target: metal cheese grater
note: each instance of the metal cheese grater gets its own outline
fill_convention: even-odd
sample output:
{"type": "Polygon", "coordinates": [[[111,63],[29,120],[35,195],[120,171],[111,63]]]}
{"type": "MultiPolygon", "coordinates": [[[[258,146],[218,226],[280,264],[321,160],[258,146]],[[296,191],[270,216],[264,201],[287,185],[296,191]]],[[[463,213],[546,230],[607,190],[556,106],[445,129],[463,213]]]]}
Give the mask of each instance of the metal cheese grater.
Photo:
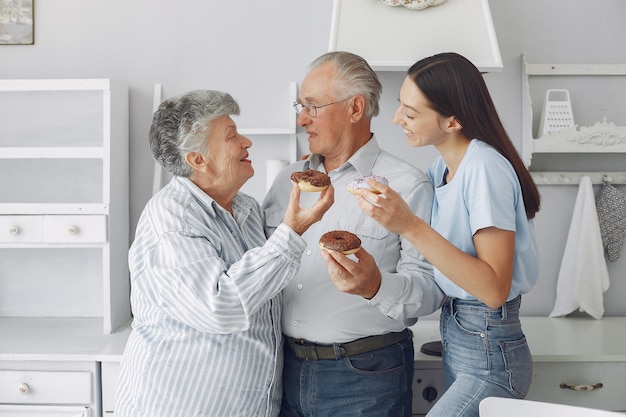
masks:
{"type": "Polygon", "coordinates": [[[574,123],[569,91],[564,89],[550,89],[546,91],[545,101],[539,126],[539,138],[549,133],[554,133],[569,129],[574,125],[574,123]]]}

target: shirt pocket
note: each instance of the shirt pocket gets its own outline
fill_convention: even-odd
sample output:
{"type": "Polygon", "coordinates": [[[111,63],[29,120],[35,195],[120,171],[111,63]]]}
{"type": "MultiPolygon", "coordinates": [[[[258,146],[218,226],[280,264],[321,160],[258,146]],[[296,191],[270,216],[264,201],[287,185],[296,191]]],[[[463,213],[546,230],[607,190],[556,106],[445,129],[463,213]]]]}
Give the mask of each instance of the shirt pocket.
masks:
{"type": "Polygon", "coordinates": [[[268,238],[282,222],[284,217],[284,211],[279,209],[268,209],[264,211],[264,223],[265,221],[264,228],[268,238]]]}
{"type": "Polygon", "coordinates": [[[355,234],[361,239],[363,248],[364,246],[367,251],[371,253],[368,247],[382,245],[389,234],[389,231],[380,225],[378,222],[359,210],[359,212],[343,213],[339,218],[338,226],[340,230],[346,230],[355,234]]]}

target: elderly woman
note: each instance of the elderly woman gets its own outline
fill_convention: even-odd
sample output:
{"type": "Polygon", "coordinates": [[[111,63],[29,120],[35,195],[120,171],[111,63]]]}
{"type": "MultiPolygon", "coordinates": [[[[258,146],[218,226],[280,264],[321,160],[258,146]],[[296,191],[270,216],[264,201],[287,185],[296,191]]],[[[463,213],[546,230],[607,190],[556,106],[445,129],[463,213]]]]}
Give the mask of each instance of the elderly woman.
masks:
{"type": "Polygon", "coordinates": [[[238,191],[254,172],[247,153],[252,141],[238,133],[236,125],[230,116],[239,114],[239,106],[230,95],[222,92],[198,90],[164,101],[155,113],[150,131],[150,143],[155,159],[174,176],[171,182],[148,202],[138,222],[135,240],[129,252],[134,322],[121,364],[116,397],[116,415],[120,417],[233,416],[276,416],[279,412],[282,387],[281,291],[297,272],[306,243],[300,235],[321,218],[333,202],[333,186],[321,194],[315,205],[305,209],[299,206],[299,189],[295,184],[291,192],[289,209],[283,223],[269,239],[264,236],[262,212],[256,200],[238,191]]]}

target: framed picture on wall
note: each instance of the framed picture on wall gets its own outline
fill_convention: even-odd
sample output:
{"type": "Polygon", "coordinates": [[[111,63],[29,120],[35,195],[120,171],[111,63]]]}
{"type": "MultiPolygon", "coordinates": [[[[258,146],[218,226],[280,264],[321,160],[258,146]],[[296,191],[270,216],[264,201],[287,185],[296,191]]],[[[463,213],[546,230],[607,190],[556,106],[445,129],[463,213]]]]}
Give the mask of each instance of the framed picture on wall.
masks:
{"type": "Polygon", "coordinates": [[[0,0],[0,45],[26,45],[34,43],[33,28],[33,0],[0,0]]]}

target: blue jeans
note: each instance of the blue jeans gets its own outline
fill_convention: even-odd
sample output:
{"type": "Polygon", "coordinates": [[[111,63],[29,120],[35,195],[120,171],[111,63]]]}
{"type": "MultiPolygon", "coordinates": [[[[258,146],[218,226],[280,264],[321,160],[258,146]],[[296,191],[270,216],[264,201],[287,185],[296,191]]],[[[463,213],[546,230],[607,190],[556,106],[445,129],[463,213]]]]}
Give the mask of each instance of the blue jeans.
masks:
{"type": "Polygon", "coordinates": [[[528,392],[532,376],[532,358],[519,319],[519,311],[521,295],[496,309],[489,308],[480,301],[470,301],[448,298],[443,305],[440,320],[440,329],[442,337],[442,352],[445,393],[428,413],[427,417],[479,417],[479,402],[488,396],[524,398],[528,392]]]}
{"type": "Polygon", "coordinates": [[[412,337],[407,339],[390,346],[365,353],[332,360],[304,360],[297,357],[289,347],[285,346],[285,361],[283,373],[283,385],[284,393],[280,417],[349,417],[411,417],[414,352],[412,337]]]}

